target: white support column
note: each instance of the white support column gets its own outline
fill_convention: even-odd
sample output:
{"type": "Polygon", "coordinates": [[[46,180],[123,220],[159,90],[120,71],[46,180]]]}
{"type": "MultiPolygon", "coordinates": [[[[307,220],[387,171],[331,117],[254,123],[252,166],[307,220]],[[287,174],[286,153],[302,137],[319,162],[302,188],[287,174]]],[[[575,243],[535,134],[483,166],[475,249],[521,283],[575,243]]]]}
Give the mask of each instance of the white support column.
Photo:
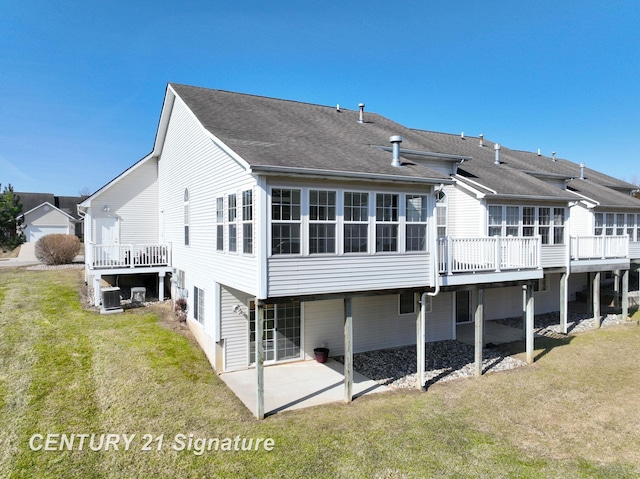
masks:
{"type": "Polygon", "coordinates": [[[353,348],[352,325],[352,298],[346,297],[344,300],[344,348],[345,352],[344,359],[344,370],[345,402],[351,402],[353,397],[352,393],[353,389],[353,348]]]}
{"type": "Polygon", "coordinates": [[[560,283],[560,327],[563,334],[567,334],[568,324],[568,282],[569,272],[565,272],[561,274],[560,283]]]}
{"type": "Polygon", "coordinates": [[[425,380],[425,361],[426,357],[425,340],[425,322],[426,306],[423,304],[426,299],[423,293],[420,303],[420,310],[416,318],[416,339],[417,361],[417,378],[416,385],[419,390],[424,390],[425,380]]]}
{"type": "Polygon", "coordinates": [[[630,271],[625,269],[622,273],[622,309],[621,313],[622,315],[622,319],[627,319],[629,312],[629,277],[630,271]]]}
{"type": "Polygon", "coordinates": [[[599,328],[601,325],[601,319],[600,296],[600,272],[596,272],[593,276],[592,285],[591,285],[593,305],[593,314],[595,321],[595,329],[599,328]]]}
{"type": "Polygon", "coordinates": [[[613,271],[614,279],[614,309],[617,311],[620,307],[620,279],[621,271],[619,270],[615,270],[613,271]]]}
{"type": "Polygon", "coordinates": [[[163,271],[158,273],[158,298],[160,302],[164,301],[164,286],[165,274],[167,274],[163,271]]]}
{"type": "Polygon", "coordinates": [[[101,276],[98,274],[94,273],[93,279],[94,297],[94,306],[98,307],[99,305],[100,307],[101,299],[101,286],[100,288],[101,280],[101,276]]]}
{"type": "Polygon", "coordinates": [[[529,284],[523,287],[525,291],[526,301],[526,321],[525,319],[526,327],[526,362],[530,364],[533,363],[534,345],[534,306],[533,285],[529,284]]]}
{"type": "Polygon", "coordinates": [[[264,346],[263,342],[264,328],[264,304],[260,302],[256,298],[255,302],[256,308],[256,320],[255,343],[256,386],[256,409],[255,414],[258,420],[264,419],[264,346]]]}
{"type": "Polygon", "coordinates": [[[475,376],[479,378],[482,374],[484,338],[484,289],[479,288],[475,288],[474,293],[473,291],[474,297],[475,310],[474,314],[475,328],[475,376]]]}

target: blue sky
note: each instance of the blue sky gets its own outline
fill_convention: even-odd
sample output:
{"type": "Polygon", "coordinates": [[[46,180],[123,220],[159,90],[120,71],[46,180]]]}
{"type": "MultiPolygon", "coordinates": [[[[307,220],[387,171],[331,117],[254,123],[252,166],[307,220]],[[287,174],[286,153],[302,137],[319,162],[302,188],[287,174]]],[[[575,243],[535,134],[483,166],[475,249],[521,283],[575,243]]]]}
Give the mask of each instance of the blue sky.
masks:
{"type": "Polygon", "coordinates": [[[167,81],[356,109],[358,104],[410,127],[475,136],[480,134],[507,147],[558,155],[632,182],[640,179],[640,2],[636,0],[578,1],[542,0],[534,2],[494,1],[288,1],[216,0],[184,2],[117,0],[107,2],[0,0],[0,184],[12,184],[17,191],[48,192],[60,195],[76,195],[83,189],[94,191],[151,151],[167,81]]]}

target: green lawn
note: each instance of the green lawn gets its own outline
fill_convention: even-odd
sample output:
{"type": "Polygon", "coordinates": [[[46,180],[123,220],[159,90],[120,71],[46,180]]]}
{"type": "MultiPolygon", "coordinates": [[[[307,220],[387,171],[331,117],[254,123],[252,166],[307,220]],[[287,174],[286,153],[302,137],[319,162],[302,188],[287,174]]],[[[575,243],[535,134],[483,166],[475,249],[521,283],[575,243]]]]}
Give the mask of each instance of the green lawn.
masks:
{"type": "Polygon", "coordinates": [[[404,391],[368,396],[348,405],[337,404],[278,414],[259,423],[215,375],[202,352],[191,341],[161,325],[156,314],[148,308],[105,317],[82,309],[79,301],[80,277],[79,271],[32,271],[1,269],[0,274],[0,478],[79,478],[324,477],[328,478],[379,477],[532,477],[637,477],[640,473],[640,327],[634,325],[581,334],[561,343],[547,339],[536,343],[538,361],[530,367],[434,386],[428,392],[404,391]],[[125,434],[132,437],[129,450],[88,450],[59,451],[31,450],[30,445],[43,447],[47,434],[125,434]],[[192,450],[173,450],[177,433],[196,438],[273,438],[273,451],[211,451],[198,455],[192,450]],[[153,450],[143,451],[146,435],[153,439],[153,450]]]}

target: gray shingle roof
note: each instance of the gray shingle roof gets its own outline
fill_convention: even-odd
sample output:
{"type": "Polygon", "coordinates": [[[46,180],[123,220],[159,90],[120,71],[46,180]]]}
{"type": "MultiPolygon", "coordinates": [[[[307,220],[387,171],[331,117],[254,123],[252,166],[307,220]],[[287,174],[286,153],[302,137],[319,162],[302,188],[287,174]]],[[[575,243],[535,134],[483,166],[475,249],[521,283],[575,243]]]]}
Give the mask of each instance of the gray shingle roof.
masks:
{"type": "MultiPolygon", "coordinates": [[[[449,177],[428,167],[415,156],[402,153],[403,167],[391,167],[391,153],[377,147],[390,147],[389,136],[403,135],[402,148],[472,158],[459,166],[459,179],[478,189],[488,196],[534,198],[562,201],[574,201],[577,196],[570,191],[560,189],[540,179],[540,173],[549,177],[568,180],[580,176],[580,165],[564,160],[552,161],[547,157],[502,147],[500,152],[501,164],[495,165],[494,143],[486,139],[482,148],[479,138],[411,129],[366,110],[364,123],[359,123],[359,111],[342,108],[340,112],[331,107],[171,83],[172,88],[209,132],[235,151],[256,171],[279,168],[321,174],[325,172],[348,175],[354,173],[392,180],[445,180],[449,177]]],[[[630,191],[634,186],[591,169],[585,169],[587,180],[569,183],[574,189],[604,205],[627,207],[633,205],[640,207],[640,201],[608,188],[630,191]]]]}
{"type": "Polygon", "coordinates": [[[443,179],[447,177],[422,165],[408,162],[401,168],[391,166],[391,152],[381,150],[375,146],[390,146],[389,137],[395,135],[404,136],[403,148],[425,150],[430,146],[414,131],[374,113],[365,111],[364,122],[359,124],[359,111],[324,106],[175,84],[170,84],[206,129],[230,147],[254,168],[267,167],[299,168],[310,170],[382,175],[391,179],[403,177],[421,180],[426,178],[443,179]]]}

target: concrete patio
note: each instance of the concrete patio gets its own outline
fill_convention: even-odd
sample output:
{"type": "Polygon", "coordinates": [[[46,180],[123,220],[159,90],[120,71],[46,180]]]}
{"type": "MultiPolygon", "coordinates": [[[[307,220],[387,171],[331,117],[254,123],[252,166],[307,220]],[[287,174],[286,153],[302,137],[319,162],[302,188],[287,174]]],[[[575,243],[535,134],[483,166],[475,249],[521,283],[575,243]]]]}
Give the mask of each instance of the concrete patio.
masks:
{"type": "MultiPolygon", "coordinates": [[[[335,402],[344,401],[344,384],[343,365],[334,360],[330,359],[324,365],[313,361],[301,361],[264,367],[264,408],[266,416],[281,412],[335,402]]],[[[256,372],[254,368],[246,370],[224,373],[219,376],[251,412],[255,412],[257,395],[256,388],[256,372]]],[[[380,385],[373,381],[354,371],[353,384],[353,397],[356,398],[366,394],[388,391],[387,387],[380,385]]]]}
{"type": "MultiPolygon", "coordinates": [[[[484,321],[484,343],[498,345],[523,340],[524,330],[511,327],[492,321],[484,321]]],[[[473,345],[475,344],[475,323],[466,323],[457,325],[456,332],[457,340],[463,343],[473,345]]]]}

